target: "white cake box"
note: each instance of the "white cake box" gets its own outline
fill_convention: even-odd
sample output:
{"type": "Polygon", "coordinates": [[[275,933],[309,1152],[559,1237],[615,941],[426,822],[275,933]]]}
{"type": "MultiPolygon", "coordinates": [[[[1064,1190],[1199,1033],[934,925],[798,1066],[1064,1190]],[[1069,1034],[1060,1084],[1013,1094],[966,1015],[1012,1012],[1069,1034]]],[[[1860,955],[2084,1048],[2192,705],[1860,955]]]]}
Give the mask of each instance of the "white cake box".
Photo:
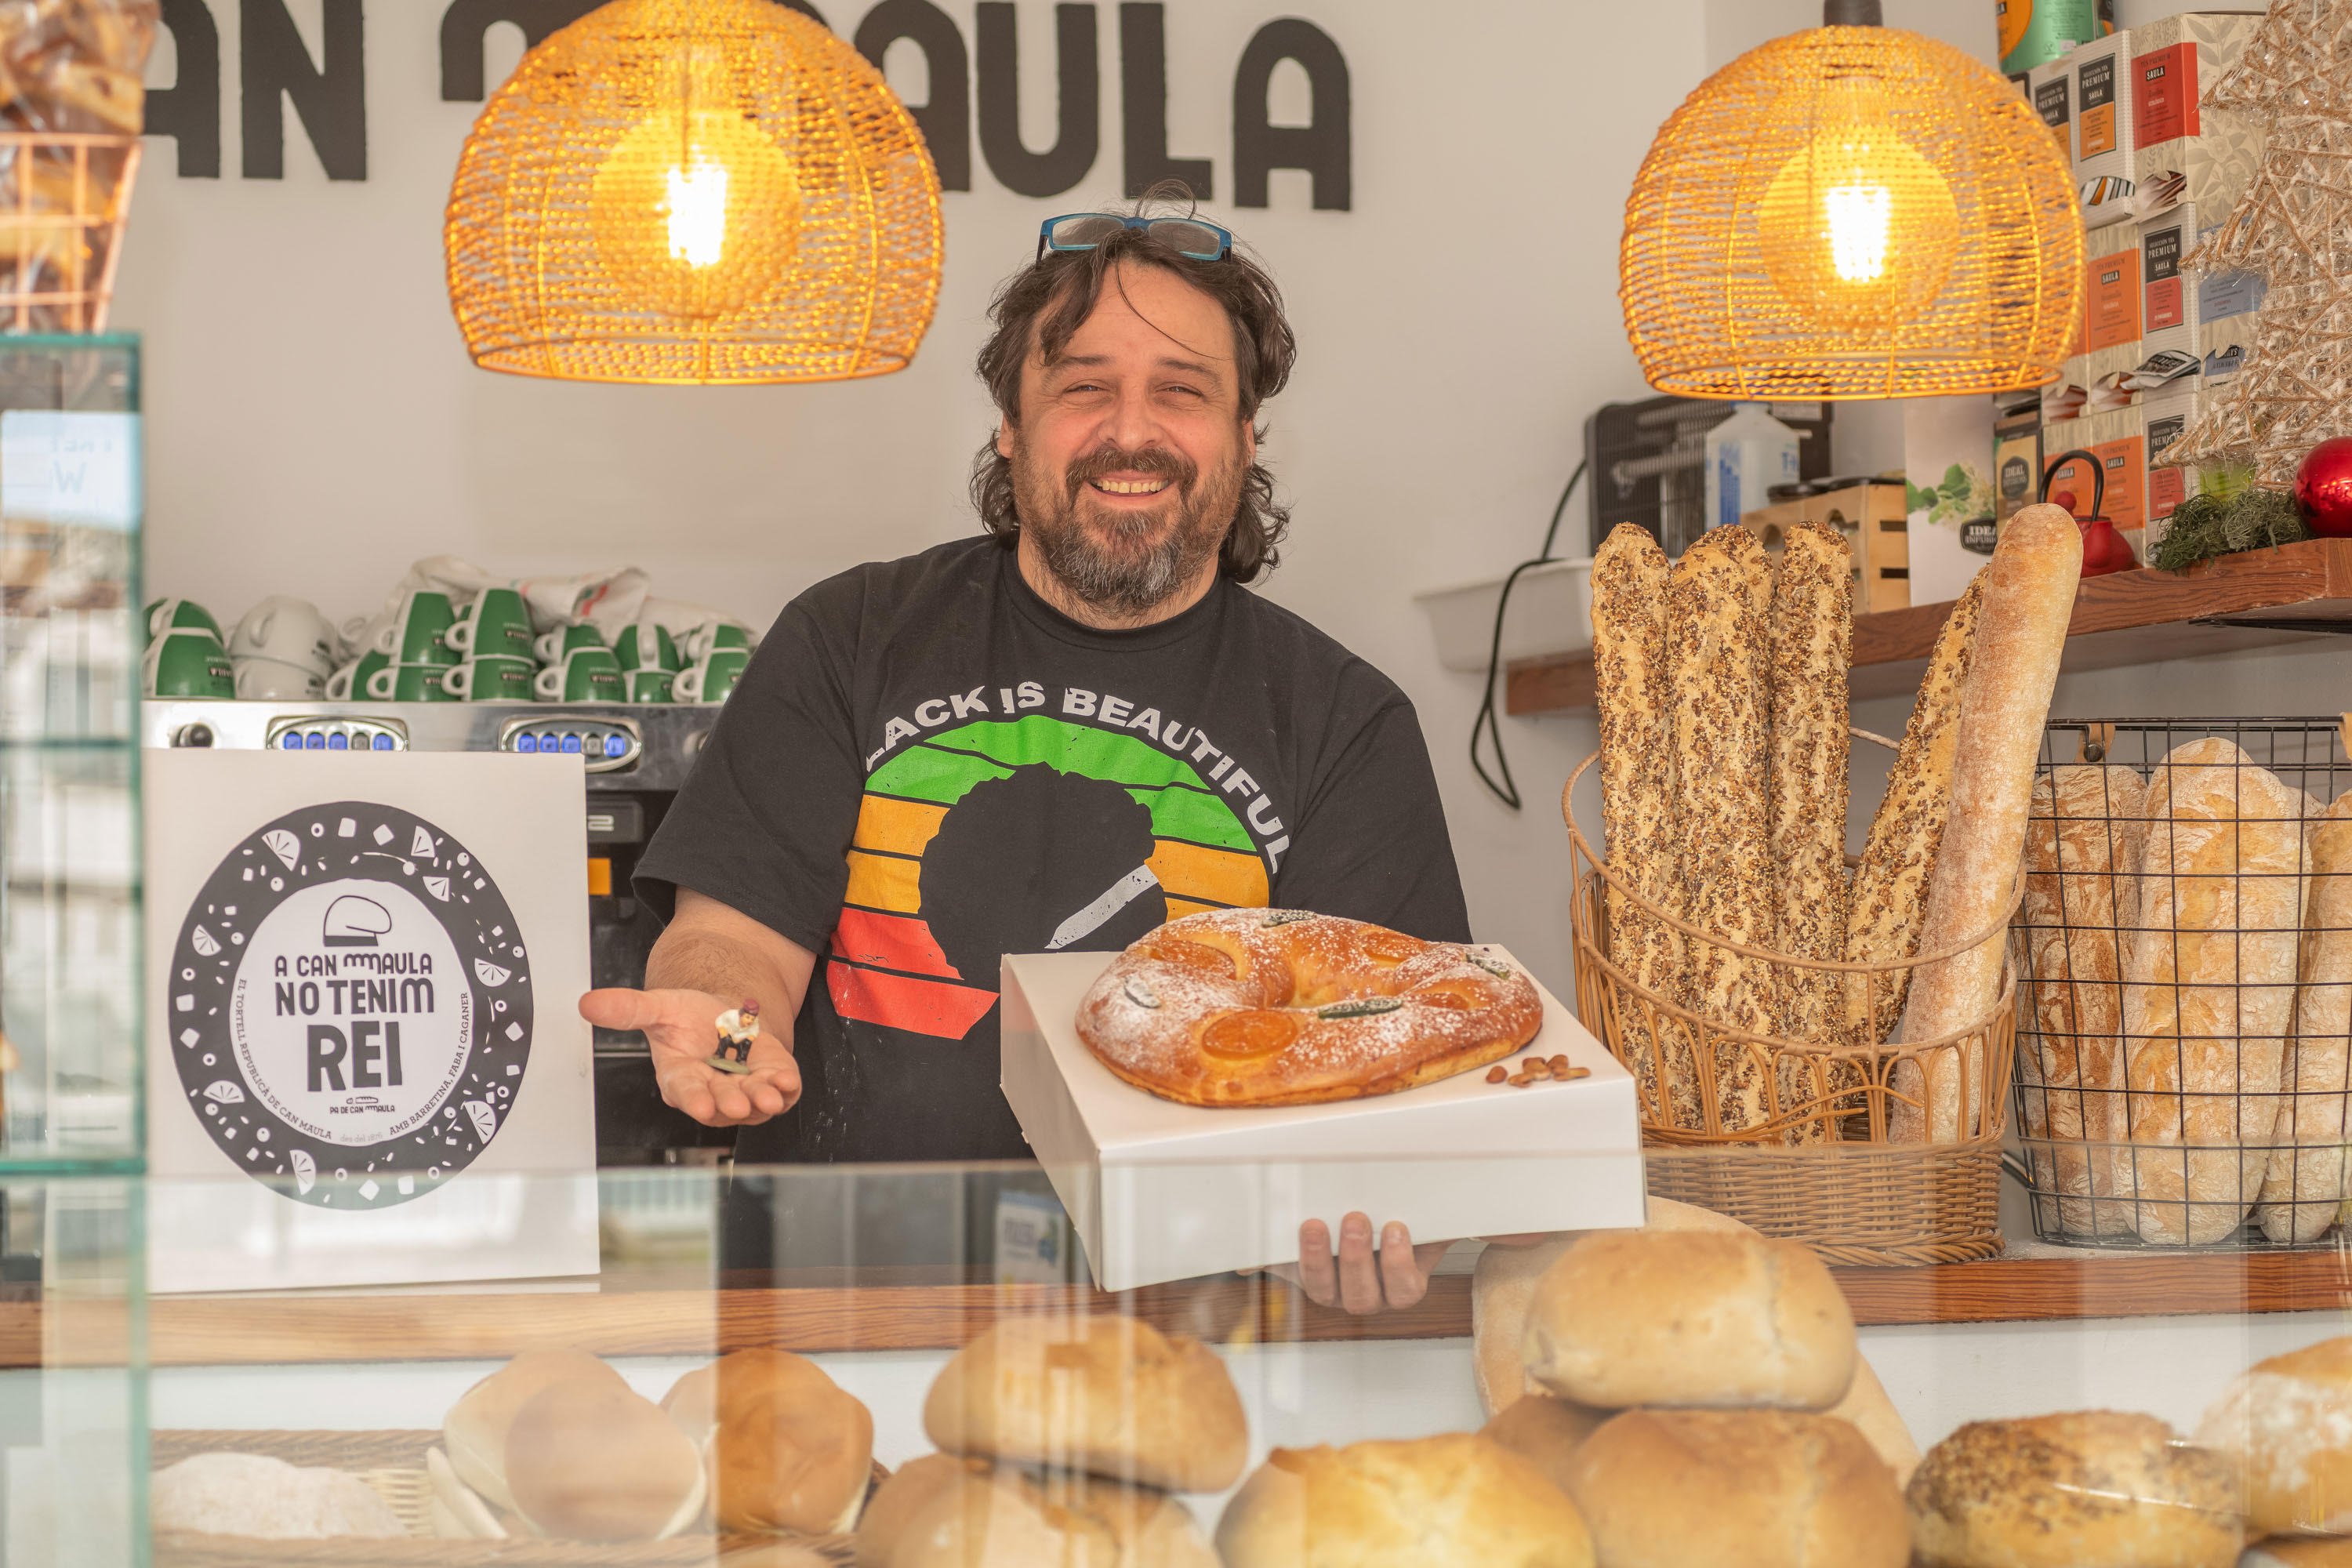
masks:
{"type": "Polygon", "coordinates": [[[1565,1055],[1591,1076],[1519,1088],[1486,1082],[1483,1068],[1394,1094],[1304,1107],[1210,1110],[1167,1101],[1118,1079],[1078,1039],[1075,1021],[1084,994],[1115,955],[1097,952],[1004,956],[1002,967],[1002,1089],[1074,1225],[1099,1287],[1113,1290],[1296,1260],[1300,1224],[1363,1211],[1377,1226],[1402,1222],[1417,1242],[1503,1234],[1640,1226],[1644,1220],[1644,1187],[1634,1086],[1629,1075],[1555,997],[1539,985],[1545,1018],[1535,1042],[1511,1057],[1565,1055]]]}

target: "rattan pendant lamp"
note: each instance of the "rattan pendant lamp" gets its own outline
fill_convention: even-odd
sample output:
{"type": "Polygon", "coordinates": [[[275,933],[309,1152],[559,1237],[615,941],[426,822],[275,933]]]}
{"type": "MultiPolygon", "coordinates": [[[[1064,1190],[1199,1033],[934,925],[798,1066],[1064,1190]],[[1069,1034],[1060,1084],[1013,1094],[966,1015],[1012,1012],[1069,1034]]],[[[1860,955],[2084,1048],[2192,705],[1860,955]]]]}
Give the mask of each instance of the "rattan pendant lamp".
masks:
{"type": "Polygon", "coordinates": [[[1633,184],[1621,250],[1621,294],[1629,337],[1650,385],[1664,393],[1725,399],[1848,399],[1991,392],[2040,384],[2057,377],[2080,311],[2083,228],[2063,151],[2015,87],[1992,68],[1940,42],[1882,26],[1878,0],[1827,0],[1822,26],[1774,40],[1739,58],[1694,90],[1660,130],[1633,184]]]}
{"type": "Polygon", "coordinates": [[[772,0],[614,0],[542,40],[486,106],[464,148],[449,199],[445,235],[451,305],[476,363],[495,371],[572,380],[664,384],[740,384],[834,380],[886,374],[908,364],[935,310],[943,242],[938,177],[914,123],[872,65],[814,21],[772,0]]]}

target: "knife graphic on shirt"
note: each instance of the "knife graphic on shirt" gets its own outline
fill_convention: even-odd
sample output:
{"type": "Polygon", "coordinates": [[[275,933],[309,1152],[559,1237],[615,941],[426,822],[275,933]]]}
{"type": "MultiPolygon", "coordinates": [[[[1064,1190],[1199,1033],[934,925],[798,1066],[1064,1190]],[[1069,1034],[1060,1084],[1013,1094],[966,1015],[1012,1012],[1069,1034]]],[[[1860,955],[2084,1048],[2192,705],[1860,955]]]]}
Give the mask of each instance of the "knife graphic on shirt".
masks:
{"type": "Polygon", "coordinates": [[[1059,924],[1046,944],[1046,951],[1059,951],[1094,932],[1149,889],[1160,885],[1154,870],[1148,864],[1136,868],[1110,886],[1107,890],[1059,924]]]}

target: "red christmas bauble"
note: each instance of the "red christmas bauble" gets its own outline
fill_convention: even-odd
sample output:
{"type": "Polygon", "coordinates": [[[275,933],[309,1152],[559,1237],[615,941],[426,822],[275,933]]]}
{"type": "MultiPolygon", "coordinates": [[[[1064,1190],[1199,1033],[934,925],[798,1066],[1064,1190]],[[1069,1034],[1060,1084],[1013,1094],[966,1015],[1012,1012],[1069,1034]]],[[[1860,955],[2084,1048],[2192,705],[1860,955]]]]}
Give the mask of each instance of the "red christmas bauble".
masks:
{"type": "Polygon", "coordinates": [[[2315,534],[2326,537],[2352,537],[2352,437],[2335,437],[2319,443],[2307,453],[2298,468],[2293,493],[2300,515],[2315,534]]]}

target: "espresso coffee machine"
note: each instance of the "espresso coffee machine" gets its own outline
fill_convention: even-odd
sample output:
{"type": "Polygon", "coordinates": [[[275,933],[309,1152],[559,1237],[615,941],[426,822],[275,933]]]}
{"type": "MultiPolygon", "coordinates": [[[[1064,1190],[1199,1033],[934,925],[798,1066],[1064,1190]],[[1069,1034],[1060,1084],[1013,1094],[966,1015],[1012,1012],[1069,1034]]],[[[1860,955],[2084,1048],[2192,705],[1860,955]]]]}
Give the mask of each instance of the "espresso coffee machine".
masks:
{"type": "MultiPolygon", "coordinates": [[[[149,747],[225,747],[289,752],[411,751],[577,753],[585,759],[586,884],[590,913],[593,979],[596,985],[640,986],[659,922],[633,895],[631,883],[638,860],[672,802],[719,710],[716,706],[583,705],[148,700],[142,707],[142,742],[149,747]]],[[[598,1161],[608,1167],[708,1160],[732,1144],[732,1131],[706,1129],[661,1102],[642,1037],[597,1029],[594,1048],[598,1161]]]]}

